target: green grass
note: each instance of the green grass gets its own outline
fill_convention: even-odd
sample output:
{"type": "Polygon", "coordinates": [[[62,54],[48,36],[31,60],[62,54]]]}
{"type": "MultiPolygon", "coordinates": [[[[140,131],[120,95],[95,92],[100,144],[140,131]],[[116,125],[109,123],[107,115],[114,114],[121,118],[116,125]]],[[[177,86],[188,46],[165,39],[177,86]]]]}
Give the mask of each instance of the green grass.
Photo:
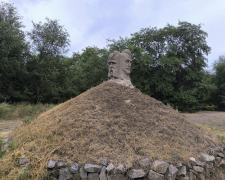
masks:
{"type": "Polygon", "coordinates": [[[203,129],[212,133],[215,134],[222,143],[225,143],[225,127],[221,126],[222,127],[217,127],[202,125],[198,125],[199,130],[200,129],[203,129]]]}
{"type": "Polygon", "coordinates": [[[23,121],[26,123],[30,122],[30,119],[32,119],[36,116],[37,116],[41,113],[46,111],[54,107],[56,105],[50,104],[40,104],[42,103],[36,104],[32,104],[24,102],[20,103],[16,103],[14,104],[2,103],[0,105],[0,119],[8,120],[15,119],[24,119],[23,121]]]}
{"type": "Polygon", "coordinates": [[[1,150],[2,148],[2,144],[3,146],[2,142],[2,138],[0,136],[0,158],[4,155],[6,151],[5,150],[1,150]]]}

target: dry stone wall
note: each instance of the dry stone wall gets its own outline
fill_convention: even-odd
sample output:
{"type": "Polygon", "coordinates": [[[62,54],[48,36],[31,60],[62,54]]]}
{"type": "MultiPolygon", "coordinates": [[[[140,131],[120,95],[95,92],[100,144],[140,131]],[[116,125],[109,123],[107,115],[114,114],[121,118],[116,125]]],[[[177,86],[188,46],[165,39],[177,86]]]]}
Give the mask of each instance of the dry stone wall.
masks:
{"type": "MultiPolygon", "coordinates": [[[[112,163],[107,161],[107,159],[99,158],[99,164],[86,164],[82,167],[75,162],[73,163],[69,163],[61,161],[49,160],[46,167],[47,172],[48,176],[44,179],[53,180],[129,180],[170,180],[201,180],[210,179],[214,172],[216,168],[225,167],[225,144],[217,147],[212,150],[212,155],[205,154],[201,153],[201,159],[196,159],[190,156],[188,164],[177,163],[176,165],[170,164],[167,162],[156,160],[152,162],[147,158],[139,161],[139,168],[136,169],[130,164],[123,165],[121,164],[116,167],[112,163]]],[[[24,154],[19,161],[18,165],[21,169],[22,172],[23,168],[29,169],[32,168],[30,164],[31,160],[27,159],[24,154]]],[[[3,138],[3,143],[6,144],[6,138],[3,138]]]]}
{"type": "MultiPolygon", "coordinates": [[[[49,160],[46,168],[48,172],[48,178],[52,180],[67,180],[71,179],[76,180],[123,180],[127,179],[134,180],[182,180],[201,180],[210,179],[210,176],[212,176],[215,169],[225,165],[224,147],[217,147],[213,149],[213,155],[203,154],[202,152],[201,156],[202,158],[198,160],[193,157],[190,157],[189,162],[186,164],[179,163],[175,165],[162,161],[156,160],[152,162],[147,158],[139,161],[140,168],[137,169],[133,168],[131,164],[122,165],[122,164],[116,167],[105,159],[100,158],[98,163],[102,165],[89,164],[85,164],[82,168],[76,162],[71,164],[64,162],[59,161],[49,160]]],[[[29,163],[29,160],[25,161],[29,163]]]]}

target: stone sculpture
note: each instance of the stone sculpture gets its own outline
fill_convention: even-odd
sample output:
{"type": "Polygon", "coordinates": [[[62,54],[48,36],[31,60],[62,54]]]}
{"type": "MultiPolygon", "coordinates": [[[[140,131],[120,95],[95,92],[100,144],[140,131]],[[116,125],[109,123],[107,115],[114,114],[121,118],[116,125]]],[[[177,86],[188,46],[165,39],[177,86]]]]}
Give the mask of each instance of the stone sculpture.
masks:
{"type": "Polygon", "coordinates": [[[114,81],[127,86],[132,86],[130,79],[131,62],[132,62],[131,52],[127,49],[120,53],[117,51],[115,51],[109,55],[108,60],[108,65],[109,69],[108,76],[109,81],[114,81]]]}

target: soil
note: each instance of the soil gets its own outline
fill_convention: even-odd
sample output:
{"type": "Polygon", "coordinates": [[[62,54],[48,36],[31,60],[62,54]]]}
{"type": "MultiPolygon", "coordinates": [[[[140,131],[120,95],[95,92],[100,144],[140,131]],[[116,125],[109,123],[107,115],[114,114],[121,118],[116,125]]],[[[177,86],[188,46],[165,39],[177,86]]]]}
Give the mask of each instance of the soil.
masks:
{"type": "Polygon", "coordinates": [[[184,116],[189,120],[197,124],[206,125],[206,126],[215,127],[225,127],[225,112],[213,111],[199,111],[201,112],[191,114],[187,113],[184,113],[184,116]]]}
{"type": "Polygon", "coordinates": [[[18,126],[22,123],[21,120],[0,120],[0,137],[6,136],[18,126]]]}

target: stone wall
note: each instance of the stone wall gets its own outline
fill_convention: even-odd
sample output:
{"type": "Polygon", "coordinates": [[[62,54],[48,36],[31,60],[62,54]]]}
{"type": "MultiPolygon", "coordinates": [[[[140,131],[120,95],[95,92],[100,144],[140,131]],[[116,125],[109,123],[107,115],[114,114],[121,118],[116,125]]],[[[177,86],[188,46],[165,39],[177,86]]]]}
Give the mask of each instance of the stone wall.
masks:
{"type": "Polygon", "coordinates": [[[71,164],[64,162],[59,161],[59,162],[50,159],[46,168],[47,168],[49,179],[54,180],[65,180],[69,179],[78,180],[123,180],[127,179],[148,180],[194,180],[201,179],[199,180],[209,179],[215,170],[215,169],[225,165],[224,147],[217,147],[213,149],[213,155],[201,154],[202,158],[198,160],[191,156],[187,164],[183,164],[179,163],[175,165],[162,161],[154,160],[156,161],[152,162],[147,158],[139,161],[140,168],[134,169],[131,164],[122,165],[122,164],[116,167],[105,159],[99,159],[99,165],[91,164],[86,164],[81,168],[76,162],[71,164]]]}
{"type": "MultiPolygon", "coordinates": [[[[190,157],[188,163],[186,164],[179,163],[175,164],[170,164],[166,162],[157,160],[151,162],[148,158],[140,160],[138,164],[140,168],[135,168],[130,164],[120,165],[116,167],[105,159],[99,158],[99,164],[101,165],[91,164],[86,164],[82,167],[75,162],[71,164],[65,162],[59,161],[49,160],[46,168],[48,175],[45,179],[54,180],[118,180],[132,179],[141,180],[197,180],[201,180],[210,179],[210,176],[214,173],[216,168],[225,166],[225,156],[224,154],[225,146],[223,145],[217,147],[212,150],[212,155],[205,154],[201,153],[201,159],[195,159],[194,157],[190,157]]],[[[26,158],[24,154],[20,160],[18,166],[22,168],[26,168],[28,169],[32,168],[29,164],[31,160],[26,158]]],[[[3,138],[2,142],[6,145],[7,140],[3,138]]]]}

